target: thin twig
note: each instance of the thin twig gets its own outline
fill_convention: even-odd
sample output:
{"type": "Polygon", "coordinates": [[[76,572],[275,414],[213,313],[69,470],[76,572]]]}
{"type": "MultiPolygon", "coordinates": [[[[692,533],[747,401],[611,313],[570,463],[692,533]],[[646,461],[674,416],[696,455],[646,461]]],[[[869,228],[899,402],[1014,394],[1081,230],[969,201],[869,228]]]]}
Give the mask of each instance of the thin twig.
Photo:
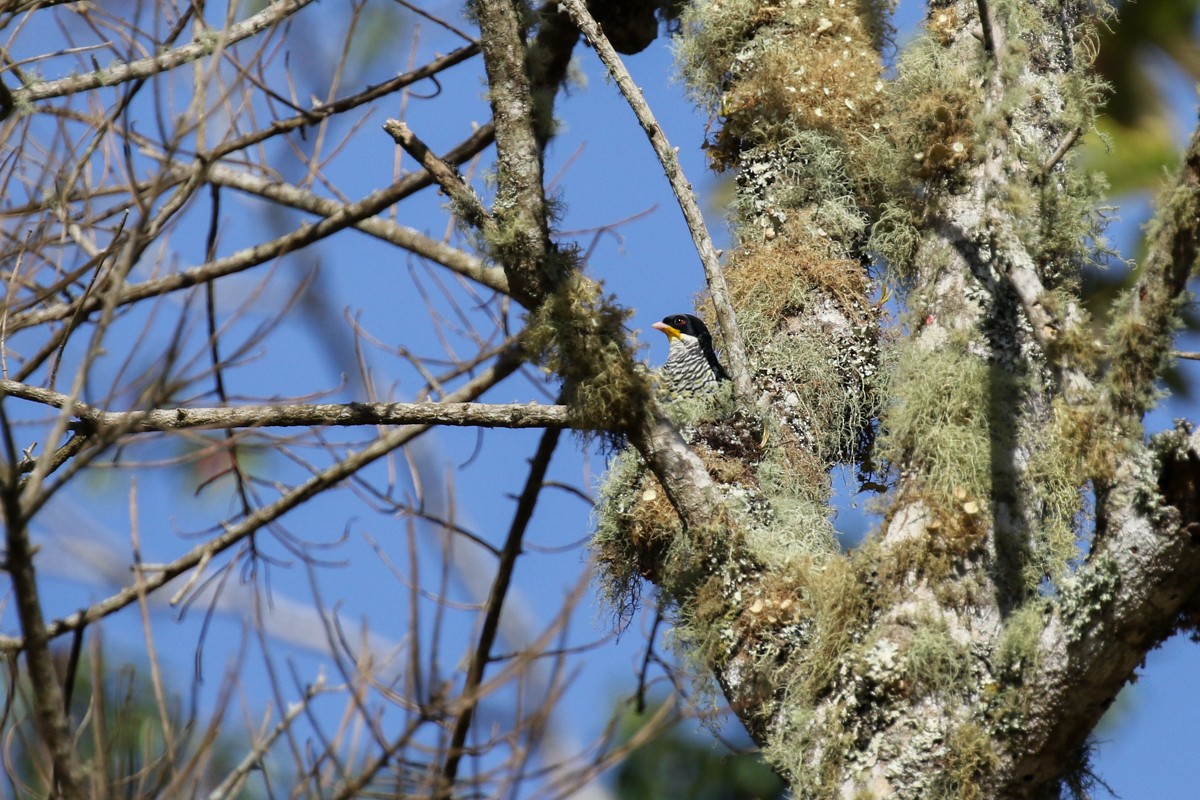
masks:
{"type": "Polygon", "coordinates": [[[221,31],[221,41],[194,41],[186,45],[131,62],[115,64],[102,70],[65,77],[57,80],[34,83],[13,92],[14,104],[35,102],[82,92],[149,77],[208,56],[220,45],[226,47],[274,26],[314,1],[310,0],[276,0],[254,15],[221,31]]]}
{"type": "MultiPolygon", "coordinates": [[[[488,288],[507,294],[508,286],[503,270],[486,265],[480,258],[382,217],[372,216],[355,223],[355,228],[450,269],[488,288]]],[[[208,166],[208,177],[212,183],[238,189],[295,208],[328,217],[342,208],[343,204],[294,185],[264,178],[245,171],[219,164],[208,166]]]]}
{"type": "Polygon", "coordinates": [[[646,648],[639,674],[638,687],[636,695],[636,711],[639,715],[645,712],[646,706],[647,676],[650,664],[654,658],[655,644],[658,630],[663,620],[662,602],[656,604],[654,621],[649,635],[647,639],[646,648]]]}
{"type": "Polygon", "coordinates": [[[434,796],[446,800],[452,797],[452,791],[475,709],[480,699],[478,691],[498,632],[501,614],[511,581],[517,558],[521,554],[523,537],[540,495],[551,458],[557,446],[561,431],[554,429],[544,432],[530,466],[530,470],[508,533],[486,605],[486,612],[477,644],[472,654],[461,696],[467,700],[455,722],[441,776],[442,780],[434,796]]]}
{"type": "Polygon", "coordinates": [[[1083,131],[1081,127],[1076,126],[1067,134],[1059,145],[1046,161],[1041,165],[1039,173],[1034,183],[1040,183],[1044,182],[1053,168],[1058,164],[1081,135],[1083,131]]]}
{"type": "MultiPolygon", "coordinates": [[[[360,200],[340,207],[338,211],[314,223],[303,224],[295,230],[269,241],[248,247],[221,259],[188,268],[161,278],[125,286],[115,295],[114,302],[118,308],[152,297],[168,294],[249,269],[321,240],[376,214],[395,202],[394,186],[373,192],[360,200]]],[[[86,297],[70,303],[61,303],[14,316],[9,323],[9,331],[13,332],[72,316],[77,310],[86,313],[101,307],[102,297],[86,297]]]]}
{"type": "Polygon", "coordinates": [[[478,40],[473,37],[461,29],[455,26],[445,19],[441,17],[437,16],[406,0],[395,0],[393,1],[412,12],[431,21],[432,22],[461,37],[472,44],[478,46],[478,40]]]}
{"type": "Polygon", "coordinates": [[[309,704],[324,688],[324,678],[319,676],[315,683],[307,687],[302,700],[292,704],[274,728],[259,742],[255,744],[243,759],[209,795],[207,800],[224,800],[240,789],[244,780],[251,770],[261,764],[262,760],[278,738],[289,729],[295,719],[305,712],[309,704]]]}
{"type": "Polygon", "coordinates": [[[977,4],[980,18],[982,40],[984,48],[987,54],[994,58],[996,54],[995,45],[991,21],[986,0],[977,0],[977,4]]]}

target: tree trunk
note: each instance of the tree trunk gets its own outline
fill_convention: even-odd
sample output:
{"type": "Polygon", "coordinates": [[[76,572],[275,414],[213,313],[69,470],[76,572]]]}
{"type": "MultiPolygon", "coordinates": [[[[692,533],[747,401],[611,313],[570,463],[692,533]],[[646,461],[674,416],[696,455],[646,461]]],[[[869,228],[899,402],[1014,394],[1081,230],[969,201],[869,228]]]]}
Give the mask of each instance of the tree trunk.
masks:
{"type": "Polygon", "coordinates": [[[1078,281],[1100,235],[1095,183],[1072,164],[1071,145],[1090,126],[1101,88],[1088,72],[1096,10],[1082,3],[932,3],[924,36],[905,48],[893,81],[883,79],[884,26],[873,4],[721,2],[698,3],[685,14],[680,59],[691,88],[721,122],[709,145],[713,163],[738,175],[733,219],[739,242],[725,269],[757,385],[768,401],[761,419],[711,410],[718,422],[685,423],[684,432],[721,490],[724,514],[687,512],[663,525],[658,491],[633,463],[621,464],[610,483],[599,541],[608,579],[619,597],[638,573],[656,582],[677,609],[677,637],[715,674],[731,705],[799,797],[1058,797],[1062,785],[1080,793],[1088,786],[1087,736],[1147,651],[1173,633],[1196,590],[1200,552],[1193,538],[1197,452],[1186,429],[1148,443],[1140,421],[1167,353],[1175,304],[1195,257],[1196,147],[1184,170],[1161,236],[1167,239],[1106,331],[1097,332],[1082,310],[1078,281]],[[881,528],[854,552],[839,552],[829,521],[830,469],[851,464],[880,495],[881,528]],[[880,255],[900,306],[893,321],[869,266],[880,255]]]}

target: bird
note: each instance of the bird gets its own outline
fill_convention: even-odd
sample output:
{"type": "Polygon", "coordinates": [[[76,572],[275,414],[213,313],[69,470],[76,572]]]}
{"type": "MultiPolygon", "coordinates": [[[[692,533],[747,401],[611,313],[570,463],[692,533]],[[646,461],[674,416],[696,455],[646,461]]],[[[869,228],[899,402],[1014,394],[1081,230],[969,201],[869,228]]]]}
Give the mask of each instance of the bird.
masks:
{"type": "Polygon", "coordinates": [[[662,370],[670,393],[677,396],[710,394],[724,381],[730,379],[714,352],[712,337],[704,322],[692,314],[672,314],[651,326],[655,329],[661,331],[669,338],[668,358],[662,370]]]}

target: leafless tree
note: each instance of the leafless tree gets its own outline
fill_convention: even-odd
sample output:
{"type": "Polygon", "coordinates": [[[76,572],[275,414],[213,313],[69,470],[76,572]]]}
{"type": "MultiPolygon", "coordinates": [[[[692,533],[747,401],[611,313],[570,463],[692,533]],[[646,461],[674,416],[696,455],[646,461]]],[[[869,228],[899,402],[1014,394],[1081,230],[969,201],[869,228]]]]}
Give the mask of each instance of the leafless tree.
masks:
{"type": "Polygon", "coordinates": [[[1084,311],[1081,271],[1103,258],[1099,187],[1073,157],[1104,93],[1090,68],[1105,7],[1082,2],[937,2],[890,74],[886,1],[526,4],[474,0],[470,20],[405,2],[115,3],[16,0],[3,4],[3,313],[0,323],[1,494],[14,628],[0,643],[12,666],[3,723],[29,762],[5,766],[17,793],[80,798],[136,791],[142,796],[566,796],[594,790],[593,777],[679,716],[668,704],[629,742],[564,747],[557,704],[583,651],[568,629],[585,587],[599,584],[620,616],[653,599],[692,675],[710,679],[797,797],[1052,797],[1089,788],[1088,735],[1149,649],[1194,623],[1200,556],[1195,540],[1200,449],[1188,425],[1152,438],[1142,428],[1170,352],[1200,227],[1200,138],[1195,137],[1161,202],[1136,283],[1099,322],[1084,311]],[[715,397],[667,402],[638,358],[623,308],[585,268],[581,243],[560,231],[545,156],[571,57],[599,58],[643,126],[693,237],[709,291],[704,301],[733,379],[715,397]],[[595,512],[594,564],[552,599],[548,623],[527,624],[512,600],[514,572],[529,559],[528,526],[550,491],[591,500],[591,486],[564,486],[548,474],[567,432],[612,456],[595,512]],[[737,176],[729,209],[736,245],[721,259],[672,146],[618,55],[644,49],[664,25],[677,35],[679,68],[696,101],[711,112],[710,163],[737,176]],[[210,714],[179,709],[161,672],[154,611],[166,606],[207,616],[240,605],[255,619],[210,714]],[[477,457],[517,487],[511,518],[477,524],[459,512],[455,481],[429,455],[431,430],[537,428],[527,465],[488,444],[477,457]],[[111,763],[116,741],[98,631],[126,618],[142,623],[158,737],[137,762],[111,763]],[[405,624],[392,645],[324,603],[325,553],[351,539],[374,557],[341,571],[390,570],[392,588],[374,601],[405,624]],[[63,537],[73,487],[117,472],[129,531],[121,552],[84,548],[85,530],[63,537]],[[833,532],[831,472],[850,467],[877,496],[878,526],[861,547],[843,553],[833,532]],[[250,648],[259,653],[272,695],[232,759],[219,752],[250,648]],[[72,562],[118,575],[119,589],[71,608],[55,597],[43,566],[66,547],[72,562]],[[339,317],[323,259],[369,237],[344,284],[393,314],[339,317]],[[311,675],[272,653],[274,637],[309,635],[326,646],[331,674],[311,675]],[[148,523],[140,512],[173,482],[232,505],[193,503],[148,523]],[[312,582],[315,613],[288,621],[273,585],[295,575],[312,582]],[[401,7],[441,49],[398,40],[401,7]],[[387,540],[355,530],[359,513],[394,518],[387,540]],[[394,162],[364,183],[362,153],[392,151],[394,162]],[[380,358],[406,382],[405,403],[377,377],[380,358]],[[333,731],[315,707],[336,698],[345,706],[333,731]],[[508,386],[523,402],[491,402],[508,386]],[[460,130],[452,147],[426,143],[460,130]]]}

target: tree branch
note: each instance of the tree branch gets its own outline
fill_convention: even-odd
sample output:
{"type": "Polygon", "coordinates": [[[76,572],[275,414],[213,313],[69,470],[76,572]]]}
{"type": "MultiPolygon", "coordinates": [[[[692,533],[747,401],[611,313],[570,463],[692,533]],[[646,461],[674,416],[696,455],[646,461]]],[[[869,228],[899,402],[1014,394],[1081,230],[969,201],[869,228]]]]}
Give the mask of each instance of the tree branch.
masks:
{"type": "Polygon", "coordinates": [[[1192,434],[1181,450],[1162,453],[1157,486],[1142,486],[1149,450],[1128,460],[1121,485],[1110,493],[1108,534],[1101,540],[1087,562],[1061,592],[1041,639],[1034,676],[1027,695],[1036,701],[1023,724],[1019,760],[1002,797],[1024,797],[1026,788],[1043,786],[1061,775],[1064,755],[1078,749],[1149,651],[1178,630],[1180,610],[1195,599],[1200,583],[1200,436],[1192,434]],[[1147,498],[1147,491],[1162,498],[1160,504],[1147,498]]]}
{"type": "MultiPolygon", "coordinates": [[[[1175,632],[1183,608],[1200,589],[1200,439],[1194,432],[1185,442],[1172,444],[1172,433],[1159,442],[1157,485],[1145,485],[1154,451],[1139,442],[1128,448],[1110,485],[1097,500],[1106,525],[1088,559],[1055,605],[1055,615],[1041,641],[1036,689],[1029,695],[1041,699],[1026,727],[1023,756],[1013,777],[1014,787],[1041,784],[1059,775],[1062,756],[1082,743],[1149,650],[1175,632]]],[[[1134,430],[1140,431],[1140,417],[1154,400],[1154,385],[1170,352],[1179,299],[1196,264],[1200,222],[1200,132],[1196,130],[1174,185],[1164,196],[1150,238],[1150,249],[1137,284],[1126,296],[1127,305],[1109,327],[1114,354],[1105,384],[1106,399],[1134,430]]]]}
{"type": "MultiPolygon", "coordinates": [[[[110,615],[137,601],[141,593],[152,592],[201,563],[213,558],[316,495],[334,486],[389,453],[407,444],[427,430],[428,425],[407,425],[386,432],[368,446],[321,471],[302,484],[291,489],[273,502],[258,509],[235,525],[226,525],[220,535],[198,546],[146,577],[140,586],[129,586],[82,611],[51,623],[47,628],[47,638],[53,638],[110,615]]],[[[446,396],[446,402],[469,402],[517,370],[523,362],[523,356],[518,345],[504,352],[490,368],[459,389],[446,396]]],[[[25,638],[0,637],[0,652],[15,652],[26,648],[25,638]]]]}
{"type": "MultiPolygon", "coordinates": [[[[382,217],[372,216],[355,223],[353,227],[363,232],[412,252],[449,269],[497,292],[508,294],[508,283],[502,269],[488,266],[477,257],[382,217]]],[[[208,177],[212,183],[238,189],[298,209],[326,217],[332,216],[344,207],[342,203],[323,197],[294,185],[270,180],[220,164],[208,166],[208,177]]]]}
{"type": "MultiPolygon", "coordinates": [[[[339,206],[338,210],[315,223],[302,225],[294,231],[267,242],[261,243],[208,263],[187,268],[165,277],[127,286],[118,291],[115,302],[118,307],[188,288],[249,269],[325,238],[378,213],[394,203],[403,186],[407,189],[407,179],[375,192],[356,202],[339,206]]],[[[9,332],[15,332],[30,327],[93,311],[102,305],[102,297],[86,296],[73,302],[56,304],[14,316],[8,322],[9,332]]]]}
{"type": "Polygon", "coordinates": [[[463,688],[459,695],[466,700],[454,724],[439,787],[434,797],[440,800],[450,800],[453,796],[453,788],[475,710],[481,697],[479,691],[492,648],[499,632],[501,614],[518,557],[523,551],[523,538],[539,498],[552,456],[558,444],[561,430],[553,429],[544,432],[531,463],[529,473],[508,532],[485,607],[486,611],[477,643],[471,655],[463,688]]]}
{"type": "Polygon", "coordinates": [[[467,402],[300,404],[158,409],[146,411],[115,412],[98,409],[83,403],[71,403],[65,394],[13,381],[0,380],[0,393],[60,409],[71,405],[71,415],[92,429],[122,429],[131,432],[168,431],[172,430],[283,427],[399,425],[404,424],[497,427],[507,428],[570,427],[566,406],[536,404],[488,404],[467,402]]]}
{"type": "Polygon", "coordinates": [[[549,219],[543,182],[542,148],[545,137],[539,137],[538,130],[546,130],[551,121],[534,107],[523,27],[524,4],[508,0],[480,0],[476,5],[480,27],[483,58],[489,86],[488,96],[496,129],[497,163],[497,185],[493,213],[503,235],[493,242],[493,256],[505,270],[513,293],[531,299],[545,299],[564,277],[547,258],[552,249],[549,234],[549,219]]]}
{"type": "Polygon", "coordinates": [[[216,49],[227,47],[280,23],[312,2],[314,0],[276,0],[261,11],[223,30],[211,32],[211,36],[149,57],[126,63],[120,63],[89,73],[70,76],[56,80],[33,83],[12,92],[16,104],[26,104],[82,92],[149,77],[211,55],[216,49]]]}
{"type": "MultiPolygon", "coordinates": [[[[267,127],[217,145],[204,154],[206,160],[213,161],[282,133],[314,124],[324,119],[350,110],[400,90],[417,82],[431,77],[478,54],[480,50],[478,44],[471,44],[434,59],[421,67],[365,89],[359,92],[328,103],[316,103],[309,108],[291,117],[275,120],[267,127]]],[[[491,142],[491,124],[481,127],[477,133],[486,132],[485,146],[491,142]]],[[[448,154],[445,158],[453,163],[459,162],[448,154]]]]}
{"type": "Polygon", "coordinates": [[[474,191],[452,167],[434,154],[416,134],[403,121],[391,119],[385,121],[383,128],[406,152],[418,161],[450,198],[459,213],[468,224],[485,232],[489,225],[494,225],[492,218],[474,191]]]}
{"type": "Polygon", "coordinates": [[[243,759],[208,796],[208,800],[224,800],[241,790],[249,773],[256,768],[262,768],[263,760],[277,739],[291,728],[293,722],[302,714],[308,712],[312,700],[320,694],[326,691],[324,676],[320,676],[315,683],[306,687],[302,698],[287,709],[273,729],[259,741],[254,743],[243,759]]]}
{"type": "MultiPolygon", "coordinates": [[[[4,570],[10,577],[24,646],[27,669],[33,696],[38,731],[50,753],[53,765],[52,794],[68,800],[82,800],[85,796],[85,779],[76,754],[62,686],[49,645],[52,635],[46,626],[34,562],[35,548],[30,538],[26,515],[22,507],[22,484],[17,478],[14,460],[10,452],[11,469],[6,470],[0,492],[4,512],[5,538],[4,570]]],[[[0,420],[10,451],[9,422],[0,404],[0,420]]]]}
{"type": "Polygon", "coordinates": [[[1200,131],[1200,127],[1194,132],[1174,184],[1160,199],[1155,221],[1147,236],[1148,250],[1137,284],[1125,295],[1125,304],[1110,324],[1109,333],[1113,354],[1106,387],[1117,410],[1141,416],[1157,398],[1153,388],[1169,356],[1179,310],[1178,302],[1189,277],[1197,267],[1200,248],[1200,131]]]}

